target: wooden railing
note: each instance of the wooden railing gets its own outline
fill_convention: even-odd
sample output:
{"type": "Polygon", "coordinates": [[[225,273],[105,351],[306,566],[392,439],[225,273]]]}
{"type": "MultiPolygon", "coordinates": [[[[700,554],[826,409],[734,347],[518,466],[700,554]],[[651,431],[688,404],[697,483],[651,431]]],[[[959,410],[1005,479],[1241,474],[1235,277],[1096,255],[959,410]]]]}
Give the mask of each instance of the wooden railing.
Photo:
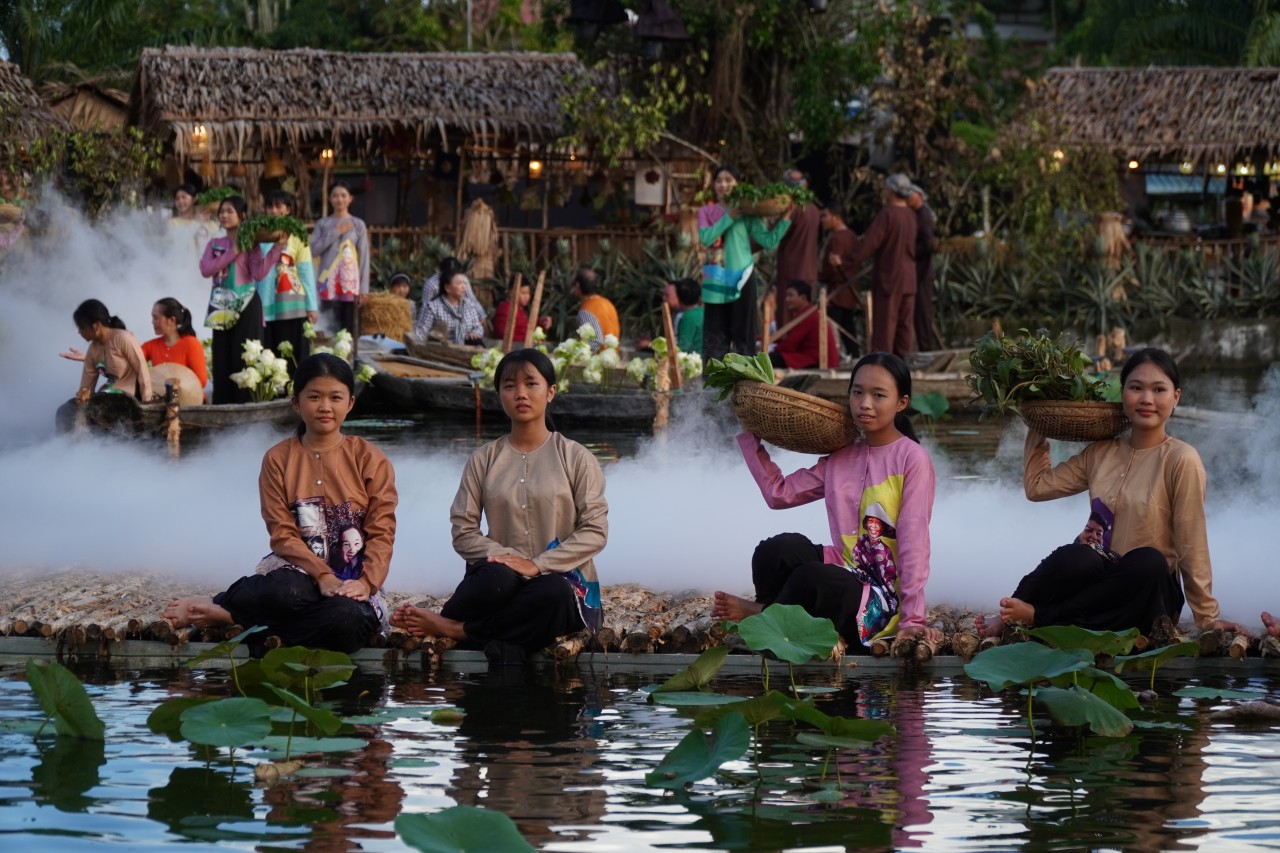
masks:
{"type": "MultiPolygon", "coordinates": [[[[604,241],[635,261],[640,260],[643,244],[657,236],[649,231],[634,227],[598,227],[578,229],[550,229],[499,227],[501,256],[498,262],[499,272],[505,276],[509,271],[505,265],[512,254],[512,242],[523,238],[526,255],[537,263],[543,263],[566,252],[572,264],[584,263],[600,251],[604,241]]],[[[368,226],[371,252],[380,252],[390,238],[400,240],[402,251],[411,252],[419,248],[427,237],[434,236],[456,244],[456,234],[451,230],[438,230],[420,226],[368,226]]]]}
{"type": "Polygon", "coordinates": [[[1161,234],[1157,235],[1147,234],[1131,238],[1131,243],[1145,245],[1165,251],[1180,253],[1188,251],[1199,257],[1209,277],[1222,283],[1229,295],[1239,295],[1239,285],[1233,270],[1238,270],[1244,261],[1269,253],[1280,256],[1280,235],[1272,234],[1233,238],[1206,238],[1195,234],[1179,235],[1161,234]]]}

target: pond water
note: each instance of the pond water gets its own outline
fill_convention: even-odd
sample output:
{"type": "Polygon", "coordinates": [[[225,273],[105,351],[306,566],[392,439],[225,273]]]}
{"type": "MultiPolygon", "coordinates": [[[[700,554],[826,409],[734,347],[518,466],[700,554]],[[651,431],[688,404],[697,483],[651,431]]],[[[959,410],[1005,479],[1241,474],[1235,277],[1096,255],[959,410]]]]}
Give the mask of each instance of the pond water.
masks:
{"type": "MultiPolygon", "coordinates": [[[[339,714],[366,714],[379,706],[405,715],[379,726],[360,725],[365,748],[309,762],[317,775],[260,788],[252,780],[253,753],[231,764],[225,750],[207,761],[191,747],[149,732],[145,717],[167,697],[230,693],[226,672],[80,670],[107,730],[106,745],[0,730],[0,849],[78,851],[114,846],[159,850],[406,850],[392,826],[397,813],[432,813],[459,803],[504,812],[535,848],[560,851],[918,849],[922,850],[1259,849],[1280,847],[1280,789],[1273,776],[1280,743],[1275,727],[1236,728],[1207,719],[1211,701],[1174,698],[1171,691],[1189,683],[1271,690],[1275,679],[1181,671],[1175,680],[1157,680],[1162,700],[1141,717],[1178,724],[1114,739],[1042,730],[1032,746],[1021,700],[1012,693],[996,696],[961,674],[934,678],[807,669],[799,682],[836,687],[814,700],[828,714],[888,720],[897,732],[863,749],[837,749],[824,763],[824,749],[801,745],[791,724],[767,723],[755,751],[679,795],[645,786],[644,777],[690,729],[689,714],[647,702],[640,688],[670,674],[611,671],[607,661],[590,667],[387,673],[359,671],[348,685],[333,690],[339,714]],[[425,715],[438,706],[453,706],[465,714],[459,725],[432,724],[425,715]],[[839,792],[816,801],[825,763],[827,788],[839,792]]],[[[0,721],[39,716],[36,702],[15,667],[0,676],[0,721]]],[[[759,694],[759,676],[729,675],[712,684],[721,693],[759,694]]]]}

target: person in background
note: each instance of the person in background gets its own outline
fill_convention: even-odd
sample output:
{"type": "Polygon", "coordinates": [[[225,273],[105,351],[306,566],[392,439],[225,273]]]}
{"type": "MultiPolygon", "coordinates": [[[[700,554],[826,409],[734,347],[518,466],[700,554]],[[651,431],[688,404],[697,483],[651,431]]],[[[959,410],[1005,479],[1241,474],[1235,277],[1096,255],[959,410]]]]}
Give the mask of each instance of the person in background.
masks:
{"type": "Polygon", "coordinates": [[[913,186],[907,176],[899,173],[886,178],[883,194],[884,206],[859,240],[848,262],[852,274],[856,276],[864,261],[874,258],[872,278],[872,313],[870,335],[870,349],[891,352],[905,359],[913,349],[914,331],[914,308],[917,284],[915,257],[917,230],[917,216],[907,205],[913,186]]]}
{"type": "MultiPolygon", "coordinates": [[[[80,386],[76,396],[77,401],[83,401],[96,391],[128,394],[143,402],[150,402],[153,392],[145,358],[136,339],[119,318],[111,314],[101,300],[89,299],[81,303],[72,314],[79,335],[90,344],[83,356],[84,361],[80,386]],[[96,388],[99,377],[106,378],[106,385],[100,389],[96,388]]],[[[73,357],[65,353],[64,357],[73,357]]]]}
{"type": "Polygon", "coordinates": [[[316,221],[311,237],[310,248],[316,263],[320,312],[324,317],[323,325],[327,333],[334,334],[341,329],[346,329],[358,339],[356,306],[365,304],[369,290],[370,250],[367,228],[363,221],[349,213],[352,196],[350,185],[338,180],[331,186],[329,199],[333,214],[316,221]]]}
{"type": "Polygon", "coordinates": [[[219,221],[226,235],[210,240],[200,261],[201,274],[212,281],[206,325],[213,330],[212,351],[213,404],[253,402],[251,390],[236,385],[230,375],[243,369],[242,351],[245,342],[260,340],[263,328],[262,304],[255,283],[265,275],[266,266],[261,252],[256,248],[248,252],[237,249],[238,230],[247,213],[247,203],[238,195],[222,200],[219,209],[219,221]]]}
{"type": "Polygon", "coordinates": [[[445,637],[484,651],[491,662],[514,663],[565,634],[585,628],[594,634],[600,628],[602,613],[599,586],[594,560],[607,544],[607,507],[604,476],[598,462],[588,449],[556,432],[547,410],[556,395],[556,373],[549,357],[531,347],[509,352],[498,364],[494,382],[511,425],[511,433],[478,449],[469,458],[450,512],[455,550],[466,562],[465,577],[439,613],[404,604],[394,612],[391,623],[419,636],[445,637]]]}
{"type": "MultiPolygon", "coordinates": [[[[797,281],[786,286],[785,294],[790,314],[793,318],[804,313],[804,318],[783,337],[777,341],[774,350],[770,352],[770,360],[775,368],[798,369],[818,367],[820,362],[820,320],[817,309],[809,310],[812,306],[812,287],[807,282],[797,281]]],[[[829,324],[826,330],[828,339],[827,346],[828,367],[838,363],[839,351],[834,331],[829,324]]]]}
{"type": "Polygon", "coordinates": [[[411,298],[412,279],[408,273],[403,271],[398,271],[392,275],[387,285],[388,292],[409,302],[410,309],[409,316],[413,318],[416,314],[416,306],[411,298]]]}
{"type": "Polygon", "coordinates": [[[697,219],[699,241],[705,252],[702,276],[702,301],[704,305],[703,362],[722,357],[729,351],[750,355],[757,351],[759,337],[756,281],[752,251],[753,242],[766,250],[775,250],[791,225],[792,208],[770,229],[760,217],[741,214],[729,201],[729,196],[739,180],[738,171],[732,166],[720,165],[712,175],[712,188],[716,198],[698,210],[697,219]]]}
{"type": "Polygon", "coordinates": [[[420,304],[414,326],[415,335],[425,341],[431,329],[424,326],[426,319],[425,311],[428,303],[439,296],[441,281],[449,281],[460,273],[466,286],[465,299],[483,319],[486,315],[484,307],[475,295],[469,280],[465,274],[462,262],[453,257],[446,257],[441,260],[439,270],[424,280],[420,304]]]}
{"type": "Polygon", "coordinates": [[[929,453],[917,442],[906,413],[911,391],[911,375],[902,359],[888,353],[872,353],[859,360],[850,377],[849,406],[860,434],[853,443],[819,459],[816,465],[784,476],[757,435],[745,432],[736,437],[746,463],[769,508],[784,509],[824,500],[833,544],[820,546],[799,533],[784,533],[760,542],[752,557],[753,601],[719,591],[714,594],[712,619],[739,621],[773,603],[798,604],[815,617],[831,619],[852,654],[868,654],[874,640],[896,635],[941,640],[941,632],[926,625],[925,589],[930,570],[930,521],[937,484],[929,453]]]}
{"type": "Polygon", "coordinates": [[[936,216],[927,203],[927,195],[919,186],[912,184],[907,206],[916,213],[917,227],[915,258],[917,285],[913,319],[915,346],[917,350],[926,352],[940,350],[942,345],[936,330],[933,299],[934,281],[933,257],[938,244],[935,231],[936,216]]]}
{"type": "Polygon", "coordinates": [[[666,298],[675,313],[674,321],[678,347],[681,352],[700,353],[702,349],[704,309],[701,303],[701,287],[697,281],[688,278],[666,285],[666,298]]]}
{"type": "Polygon", "coordinates": [[[1270,230],[1270,199],[1265,196],[1260,196],[1254,204],[1249,220],[1258,230],[1265,232],[1270,230]]]}
{"type": "Polygon", "coordinates": [[[217,596],[184,598],[170,603],[162,614],[175,628],[266,625],[268,634],[254,634],[245,643],[256,658],[264,653],[267,636],[276,636],[285,644],[350,653],[363,647],[387,625],[382,594],[393,553],[398,497],[392,464],[378,447],[362,438],[342,435],[341,427],[354,404],[355,379],[348,362],[330,354],[314,354],[301,362],[296,372],[293,405],[301,419],[296,435],[276,444],[264,455],[258,482],[261,513],[270,538],[271,553],[260,562],[255,573],[241,578],[217,596]],[[349,577],[340,577],[323,556],[358,542],[358,555],[349,560],[334,557],[349,577]]]}
{"type": "MultiPolygon", "coordinates": [[[[190,311],[173,297],[166,297],[156,302],[152,307],[151,318],[156,337],[140,344],[145,362],[152,366],[170,363],[183,365],[191,370],[203,388],[208,380],[208,370],[203,345],[194,332],[190,311]]],[[[59,355],[65,358],[84,362],[87,354],[73,347],[59,355]]],[[[156,394],[160,393],[160,389],[153,388],[156,394]]]]}
{"type": "Polygon", "coordinates": [[[598,274],[589,267],[584,266],[579,268],[573,282],[573,295],[579,302],[577,321],[579,325],[587,324],[595,330],[597,336],[591,342],[592,350],[599,350],[603,345],[605,336],[611,335],[620,340],[621,330],[617,310],[611,301],[599,293],[600,284],[598,274]]]}
{"type": "MultiPolygon", "coordinates": [[[[791,320],[794,315],[788,307],[785,290],[793,281],[814,282],[818,280],[818,245],[821,234],[821,217],[819,209],[815,203],[809,202],[793,211],[790,226],[779,242],[776,257],[776,270],[773,285],[773,295],[776,305],[776,319],[780,326],[791,320]]],[[[802,189],[808,188],[808,181],[802,172],[796,169],[788,169],[783,173],[782,180],[787,187],[802,189]]]]}
{"type": "MultiPolygon", "coordinates": [[[[515,295],[517,303],[514,310],[514,341],[523,342],[528,332],[528,308],[532,300],[533,288],[529,281],[521,276],[519,288],[515,295]]],[[[513,313],[512,298],[509,294],[496,308],[493,320],[494,335],[498,338],[505,338],[508,323],[511,319],[513,313]]],[[[537,319],[537,325],[545,331],[551,327],[551,317],[543,315],[537,319]]],[[[512,276],[508,293],[515,284],[516,276],[512,276]]]]}
{"type": "MultiPolygon", "coordinates": [[[[284,231],[274,244],[262,243],[259,249],[265,253],[264,266],[267,274],[256,283],[265,323],[263,344],[280,356],[280,344],[287,342],[292,346],[293,358],[288,361],[291,376],[295,366],[309,355],[310,343],[305,334],[305,324],[318,322],[319,300],[310,246],[297,236],[284,231]]],[[[276,189],[267,196],[267,214],[274,216],[293,216],[295,200],[292,194],[276,189]]]]}
{"type": "Polygon", "coordinates": [[[438,294],[434,298],[424,301],[415,329],[422,340],[427,340],[434,332],[443,331],[444,341],[453,344],[482,345],[484,332],[484,313],[477,307],[478,303],[467,299],[469,288],[465,275],[455,268],[445,280],[438,294]]]}
{"type": "Polygon", "coordinates": [[[998,634],[1006,621],[1032,626],[1073,625],[1091,630],[1122,631],[1137,627],[1147,637],[1155,631],[1172,635],[1185,602],[1199,628],[1243,632],[1238,624],[1223,620],[1213,592],[1205,513],[1206,473],[1196,449],[1166,433],[1166,425],[1181,396],[1180,371],[1170,354],[1155,347],[1134,351],[1121,370],[1122,407],[1132,426],[1126,436],[1090,443],[1081,452],[1053,466],[1046,437],[1029,430],[1024,447],[1024,489],[1029,500],[1044,501],[1089,491],[1091,515],[1102,522],[1102,542],[1079,541],[1056,549],[1022,580],[1014,594],[1001,600],[999,618],[976,623],[983,635],[998,634]]]}
{"type": "Polygon", "coordinates": [[[828,235],[823,251],[823,261],[819,275],[819,282],[828,288],[828,316],[849,334],[837,334],[846,355],[852,359],[861,355],[858,343],[853,337],[856,318],[861,311],[860,296],[856,282],[856,271],[847,262],[856,247],[857,238],[836,208],[829,206],[821,210],[820,222],[822,229],[828,235]]]}

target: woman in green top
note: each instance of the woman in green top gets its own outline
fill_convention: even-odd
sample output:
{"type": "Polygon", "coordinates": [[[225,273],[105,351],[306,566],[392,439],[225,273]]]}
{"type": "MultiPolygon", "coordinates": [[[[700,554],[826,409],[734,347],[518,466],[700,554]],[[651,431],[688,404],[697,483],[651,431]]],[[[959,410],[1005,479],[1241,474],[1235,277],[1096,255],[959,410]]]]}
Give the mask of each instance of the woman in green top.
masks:
{"type": "Polygon", "coordinates": [[[704,317],[702,354],[704,362],[711,358],[721,358],[730,351],[751,355],[757,351],[757,304],[752,242],[767,250],[775,249],[789,228],[794,206],[790,206],[782,218],[770,229],[760,217],[742,214],[728,202],[728,196],[740,179],[734,166],[720,165],[713,174],[713,188],[717,201],[703,206],[698,213],[699,239],[706,252],[702,282],[704,317]]]}

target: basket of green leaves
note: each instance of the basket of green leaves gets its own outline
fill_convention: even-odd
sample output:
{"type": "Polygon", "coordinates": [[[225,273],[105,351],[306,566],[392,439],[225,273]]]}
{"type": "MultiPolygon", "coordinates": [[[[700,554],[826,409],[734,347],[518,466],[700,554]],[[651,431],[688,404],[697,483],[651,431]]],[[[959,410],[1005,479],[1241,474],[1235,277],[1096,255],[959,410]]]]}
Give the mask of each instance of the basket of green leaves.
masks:
{"type": "Polygon", "coordinates": [[[745,183],[737,183],[728,195],[728,202],[739,209],[743,214],[764,217],[781,216],[793,202],[799,207],[814,200],[816,196],[806,187],[795,187],[782,183],[775,183],[760,185],[745,183]]]}
{"type": "Polygon", "coordinates": [[[1054,338],[1042,329],[1033,334],[1022,328],[1016,336],[998,336],[991,331],[977,341],[969,357],[971,371],[966,377],[970,388],[983,402],[983,414],[999,415],[1016,413],[1036,432],[1055,440],[1083,442],[1114,438],[1130,426],[1120,404],[1105,401],[1106,378],[1091,374],[1092,359],[1064,336],[1054,338]]]}
{"type": "Polygon", "coordinates": [[[262,215],[250,218],[241,224],[237,238],[237,248],[242,251],[246,251],[260,243],[274,243],[286,233],[297,237],[305,244],[309,242],[309,235],[305,225],[299,220],[291,216],[262,215]]]}
{"type": "Polygon", "coordinates": [[[228,198],[242,195],[241,191],[233,187],[222,186],[208,188],[197,195],[196,204],[204,208],[212,215],[216,216],[223,200],[228,198]]]}
{"type": "Polygon", "coordinates": [[[721,390],[717,399],[722,400],[731,395],[735,414],[744,428],[769,443],[781,448],[801,453],[828,454],[852,443],[858,435],[849,408],[824,399],[776,385],[772,367],[766,352],[753,357],[731,353],[722,360],[712,358],[703,374],[704,385],[721,390]]]}

